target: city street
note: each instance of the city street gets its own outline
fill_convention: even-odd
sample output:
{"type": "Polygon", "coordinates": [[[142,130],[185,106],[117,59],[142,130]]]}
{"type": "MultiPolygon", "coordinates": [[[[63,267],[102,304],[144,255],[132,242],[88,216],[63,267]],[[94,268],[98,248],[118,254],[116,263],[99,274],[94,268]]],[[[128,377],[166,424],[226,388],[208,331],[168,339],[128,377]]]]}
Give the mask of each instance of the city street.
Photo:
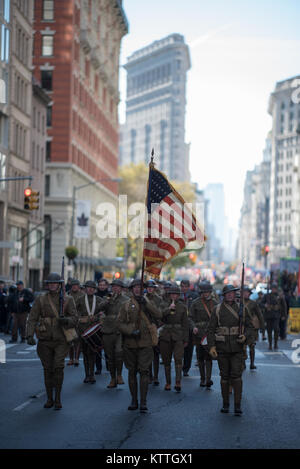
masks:
{"type": "MultiPolygon", "coordinates": [[[[1,449],[188,449],[259,449],[299,448],[300,415],[299,411],[300,364],[296,364],[292,342],[300,336],[291,335],[284,341],[279,341],[279,352],[269,352],[267,342],[260,341],[257,346],[256,360],[257,370],[249,371],[249,359],[243,376],[244,386],[242,405],[243,417],[234,417],[232,402],[230,415],[220,414],[221,398],[217,363],[214,361],[213,378],[214,384],[210,390],[199,387],[200,379],[194,356],[190,376],[183,378],[181,393],[165,392],[163,366],[160,367],[160,387],[149,386],[148,402],[149,414],[126,410],[130,400],[127,382],[127,370],[123,374],[126,384],[110,390],[105,387],[109,382],[109,375],[104,367],[103,374],[97,377],[97,384],[83,384],[83,363],[77,368],[66,366],[62,398],[63,410],[43,409],[45,398],[42,368],[34,347],[23,344],[7,344],[6,363],[0,363],[1,371],[0,379],[1,391],[0,410],[1,414],[0,445],[1,449]]],[[[10,336],[0,335],[0,339],[8,342],[10,336]]]]}

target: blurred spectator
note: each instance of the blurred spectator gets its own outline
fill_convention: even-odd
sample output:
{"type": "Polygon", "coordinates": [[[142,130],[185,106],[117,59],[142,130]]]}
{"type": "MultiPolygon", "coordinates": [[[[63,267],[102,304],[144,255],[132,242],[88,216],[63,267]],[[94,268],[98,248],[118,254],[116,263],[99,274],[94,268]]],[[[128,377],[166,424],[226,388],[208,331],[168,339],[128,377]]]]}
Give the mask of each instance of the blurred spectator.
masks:
{"type": "Polygon", "coordinates": [[[7,294],[5,288],[5,282],[1,280],[0,281],[0,332],[4,332],[6,328],[7,318],[7,304],[6,306],[7,294]]]}
{"type": "Polygon", "coordinates": [[[67,294],[68,294],[72,287],[72,279],[73,278],[69,277],[65,286],[65,290],[67,294]]]}
{"type": "Polygon", "coordinates": [[[31,306],[34,300],[34,295],[29,290],[24,288],[24,283],[21,281],[17,281],[17,288],[11,296],[9,303],[9,307],[13,318],[12,335],[11,343],[17,342],[18,336],[18,330],[20,330],[21,342],[24,343],[26,339],[26,322],[28,313],[30,312],[31,306]]]}

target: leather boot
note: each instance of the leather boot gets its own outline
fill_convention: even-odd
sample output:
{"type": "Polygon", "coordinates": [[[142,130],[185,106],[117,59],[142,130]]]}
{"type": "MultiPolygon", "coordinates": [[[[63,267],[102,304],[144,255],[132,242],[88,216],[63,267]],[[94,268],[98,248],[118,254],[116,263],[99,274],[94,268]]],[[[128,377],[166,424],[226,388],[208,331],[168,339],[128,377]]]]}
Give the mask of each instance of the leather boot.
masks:
{"type": "Polygon", "coordinates": [[[278,350],[278,334],[279,336],[278,332],[274,331],[274,350],[278,350]]]}
{"type": "Polygon", "coordinates": [[[107,387],[108,389],[117,387],[116,370],[116,369],[110,371],[111,376],[111,380],[108,386],[107,387]]]}
{"type": "Polygon", "coordinates": [[[229,381],[225,381],[221,379],[221,390],[223,401],[223,406],[221,410],[222,413],[228,413],[229,411],[229,381]]]}
{"type": "Polygon", "coordinates": [[[148,373],[141,373],[140,376],[140,411],[141,413],[145,413],[148,411],[147,404],[147,394],[148,390],[149,378],[148,373]]]}
{"type": "Polygon", "coordinates": [[[47,402],[44,404],[44,408],[49,408],[53,407],[54,403],[53,398],[53,372],[49,370],[44,369],[44,379],[47,396],[47,402]]]}
{"type": "Polygon", "coordinates": [[[54,376],[55,394],[55,398],[54,409],[59,411],[62,407],[61,400],[61,392],[64,374],[64,369],[62,368],[56,368],[54,372],[54,376]]]}
{"type": "Polygon", "coordinates": [[[251,346],[250,351],[250,369],[256,369],[256,366],[254,364],[255,354],[255,350],[254,346],[253,349],[251,346]]]}
{"type": "Polygon", "coordinates": [[[213,381],[211,380],[212,368],[212,360],[207,360],[205,361],[206,375],[206,387],[209,388],[213,385],[213,381]]]}
{"type": "Polygon", "coordinates": [[[242,389],[242,379],[234,379],[233,381],[232,379],[232,384],[234,391],[234,404],[235,414],[236,416],[240,416],[242,413],[241,407],[242,389]]]}
{"type": "Polygon", "coordinates": [[[182,365],[175,365],[175,370],[176,376],[175,381],[176,379],[175,387],[174,387],[177,392],[180,392],[181,390],[181,385],[182,369],[182,365]]]}
{"type": "Polygon", "coordinates": [[[201,387],[205,387],[206,385],[205,366],[204,360],[199,360],[198,363],[200,375],[200,385],[201,387]]]}
{"type": "Polygon", "coordinates": [[[269,346],[269,350],[272,350],[272,331],[270,334],[268,331],[268,338],[269,346]]]}
{"type": "Polygon", "coordinates": [[[116,363],[117,375],[117,384],[120,385],[124,384],[124,381],[122,375],[123,362],[122,360],[118,360],[116,363]]]}
{"type": "Polygon", "coordinates": [[[169,365],[165,365],[165,372],[166,384],[164,389],[168,391],[172,390],[171,389],[171,366],[169,365]]]}
{"type": "Polygon", "coordinates": [[[128,376],[128,382],[129,388],[131,395],[132,400],[130,405],[128,408],[128,410],[134,410],[138,409],[138,404],[137,385],[137,380],[136,373],[133,371],[129,371],[128,376]]]}
{"type": "Polygon", "coordinates": [[[96,383],[95,374],[94,376],[95,366],[95,355],[90,355],[89,358],[89,381],[91,384],[95,384],[96,383]]]}
{"type": "Polygon", "coordinates": [[[89,375],[90,372],[89,367],[89,363],[88,358],[86,354],[83,354],[84,364],[85,374],[85,378],[83,382],[85,383],[89,383],[90,378],[89,375]]]}

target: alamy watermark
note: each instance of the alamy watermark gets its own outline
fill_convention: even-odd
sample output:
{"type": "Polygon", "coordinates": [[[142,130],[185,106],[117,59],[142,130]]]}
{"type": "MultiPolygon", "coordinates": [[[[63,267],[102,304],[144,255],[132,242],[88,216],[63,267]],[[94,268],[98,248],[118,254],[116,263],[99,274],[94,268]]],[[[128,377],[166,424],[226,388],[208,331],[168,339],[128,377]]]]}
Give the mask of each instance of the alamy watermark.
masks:
{"type": "MultiPolygon", "coordinates": [[[[127,200],[127,195],[119,195],[118,206],[109,202],[99,203],[96,208],[96,216],[99,218],[95,225],[96,233],[99,238],[103,239],[112,238],[125,238],[130,237],[134,239],[147,237],[156,238],[178,238],[195,239],[198,243],[202,244],[204,235],[204,203],[185,203],[182,207],[177,203],[168,204],[166,201],[160,204],[151,204],[151,208],[149,212],[146,205],[138,202],[128,205],[127,200]]],[[[83,213],[80,218],[81,221],[86,218],[83,213]]]]}

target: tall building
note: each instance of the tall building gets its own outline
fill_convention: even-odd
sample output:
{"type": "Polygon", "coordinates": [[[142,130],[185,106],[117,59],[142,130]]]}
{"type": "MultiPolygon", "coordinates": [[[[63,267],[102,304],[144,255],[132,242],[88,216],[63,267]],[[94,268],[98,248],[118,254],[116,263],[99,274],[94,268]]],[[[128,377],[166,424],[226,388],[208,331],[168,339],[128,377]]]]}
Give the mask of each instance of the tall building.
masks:
{"type": "MultiPolygon", "coordinates": [[[[6,36],[1,32],[2,41],[1,50],[6,50],[6,58],[9,62],[10,81],[9,86],[9,123],[7,177],[27,177],[30,173],[31,118],[32,100],[32,34],[33,0],[26,1],[10,1],[10,28],[3,26],[6,31],[6,36]],[[9,40],[9,28],[12,35],[9,40]]],[[[3,268],[5,275],[14,280],[21,279],[27,281],[28,263],[28,257],[27,253],[28,239],[27,235],[29,220],[29,212],[24,209],[24,189],[30,181],[21,181],[6,182],[7,194],[7,210],[5,216],[4,240],[16,243],[14,247],[4,252],[4,262],[3,268]]],[[[9,7],[9,2],[4,2],[4,8],[9,7]]]]}
{"type": "Polygon", "coordinates": [[[300,253],[300,239],[299,186],[297,182],[297,172],[295,172],[295,163],[298,160],[300,151],[300,118],[299,85],[300,75],[277,83],[274,91],[270,97],[268,110],[273,119],[272,136],[271,186],[270,195],[270,219],[269,223],[270,243],[270,263],[278,263],[281,257],[293,257],[300,253]]]}
{"type": "MultiPolygon", "coordinates": [[[[4,95],[1,100],[0,105],[0,178],[4,178],[8,176],[9,137],[9,121],[10,107],[10,95],[9,91],[11,82],[10,65],[10,51],[11,47],[10,43],[11,27],[10,0],[1,1],[0,3],[1,46],[0,49],[0,72],[1,86],[4,95]]],[[[0,241],[9,241],[9,233],[7,216],[8,206],[8,183],[0,182],[0,241]]],[[[0,250],[0,275],[4,277],[9,277],[9,249],[2,247],[0,250]]]]}
{"type": "Polygon", "coordinates": [[[124,67],[127,73],[126,122],[122,130],[122,145],[120,149],[120,163],[124,165],[141,162],[149,163],[152,147],[155,151],[155,160],[159,169],[166,173],[171,180],[190,181],[189,166],[189,145],[185,143],[185,126],[186,86],[187,72],[191,66],[188,46],[185,44],[183,36],[179,34],[172,34],[147,46],[135,52],[129,57],[124,67]]]}
{"type": "Polygon", "coordinates": [[[36,0],[34,22],[34,74],[51,99],[48,108],[47,121],[48,131],[46,153],[45,196],[45,225],[47,231],[45,241],[45,276],[50,271],[59,271],[66,245],[75,245],[80,252],[76,260],[76,275],[80,278],[93,278],[96,272],[101,269],[100,258],[115,257],[115,240],[98,238],[95,225],[99,219],[96,208],[100,202],[116,203],[118,190],[116,181],[118,165],[118,146],[119,60],[121,39],[128,31],[128,23],[120,0],[77,0],[51,1],[36,0]],[[74,207],[77,200],[91,202],[89,237],[81,238],[75,236],[74,228],[76,220],[74,207]]]}
{"type": "Polygon", "coordinates": [[[239,229],[238,254],[239,259],[243,260],[247,265],[256,269],[264,269],[268,267],[268,255],[265,251],[265,247],[269,245],[269,212],[270,190],[271,156],[271,133],[269,133],[266,141],[266,145],[263,154],[263,162],[259,165],[255,166],[254,170],[247,172],[244,187],[244,198],[241,213],[239,229]]]}
{"type": "Polygon", "coordinates": [[[51,101],[51,99],[41,87],[40,83],[33,77],[32,88],[32,119],[31,130],[30,175],[33,176],[32,187],[33,191],[38,194],[35,198],[39,200],[36,205],[39,209],[31,211],[29,219],[27,251],[28,257],[28,269],[27,284],[35,290],[39,290],[43,278],[44,260],[44,239],[45,235],[44,214],[44,191],[45,169],[45,159],[47,132],[46,122],[48,106],[51,101]]]}
{"type": "Polygon", "coordinates": [[[224,244],[225,236],[225,200],[223,183],[213,183],[207,185],[204,190],[205,197],[208,201],[208,228],[207,233],[210,240],[210,259],[219,262],[223,261],[224,244]]]}

